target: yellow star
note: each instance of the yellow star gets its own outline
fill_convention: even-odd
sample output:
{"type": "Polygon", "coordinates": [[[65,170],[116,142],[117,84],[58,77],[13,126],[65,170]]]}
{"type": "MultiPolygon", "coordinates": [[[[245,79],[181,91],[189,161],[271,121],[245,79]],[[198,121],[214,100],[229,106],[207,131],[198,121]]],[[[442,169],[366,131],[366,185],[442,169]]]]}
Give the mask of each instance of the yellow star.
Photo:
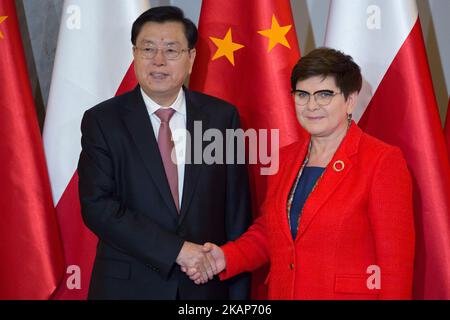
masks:
{"type": "Polygon", "coordinates": [[[214,38],[216,37],[210,37],[211,41],[216,45],[218,49],[212,59],[212,61],[224,56],[228,59],[233,66],[235,65],[234,56],[234,52],[244,47],[243,45],[237,43],[233,43],[232,38],[232,33],[231,28],[229,28],[226,35],[225,35],[224,39],[214,38]]]}
{"type": "Polygon", "coordinates": [[[269,52],[278,44],[284,45],[285,47],[290,48],[290,46],[286,38],[286,34],[291,30],[292,26],[293,25],[289,25],[281,27],[278,22],[275,16],[276,15],[273,15],[272,20],[272,24],[271,29],[264,30],[260,31],[258,31],[259,34],[270,39],[268,51],[269,52]]]}
{"type": "MultiPolygon", "coordinates": [[[[0,16],[0,24],[4,22],[8,17],[6,16],[0,16]]],[[[0,39],[3,39],[4,37],[1,31],[0,32],[0,39]]]]}

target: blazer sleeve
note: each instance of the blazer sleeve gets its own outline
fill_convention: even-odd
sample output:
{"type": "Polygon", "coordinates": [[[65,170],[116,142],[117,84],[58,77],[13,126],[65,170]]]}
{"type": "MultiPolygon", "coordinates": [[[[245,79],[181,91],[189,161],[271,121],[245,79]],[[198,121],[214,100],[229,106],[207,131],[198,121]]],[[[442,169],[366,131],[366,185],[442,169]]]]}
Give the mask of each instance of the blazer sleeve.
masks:
{"type": "Polygon", "coordinates": [[[81,142],[82,148],[78,165],[79,187],[79,192],[83,219],[85,223],[101,240],[134,257],[167,278],[183,244],[184,240],[159,226],[145,215],[125,207],[115,192],[116,188],[111,150],[109,148],[100,124],[95,113],[88,111],[84,114],[81,126],[82,136],[81,142]]]}
{"type": "MultiPolygon", "coordinates": [[[[226,219],[225,224],[227,241],[232,241],[236,239],[246,231],[250,224],[251,218],[250,192],[249,187],[248,174],[246,165],[238,163],[238,151],[237,144],[227,144],[227,155],[231,151],[234,159],[233,164],[227,164],[227,180],[226,203],[226,219]]],[[[250,274],[242,274],[229,280],[229,297],[233,300],[242,300],[250,298],[250,274]]],[[[232,130],[240,129],[240,122],[238,112],[234,108],[231,125],[232,130]]]]}
{"type": "Polygon", "coordinates": [[[224,253],[226,262],[226,269],[220,274],[220,278],[223,280],[227,279],[243,272],[247,272],[255,270],[265,264],[269,261],[268,242],[266,230],[268,215],[267,213],[263,213],[260,217],[258,217],[248,231],[243,234],[240,238],[233,242],[229,242],[221,247],[224,253]]]}
{"type": "Polygon", "coordinates": [[[369,208],[369,217],[375,241],[375,248],[377,264],[380,268],[381,278],[380,299],[411,299],[412,295],[413,269],[415,240],[412,193],[412,182],[406,163],[399,148],[392,148],[382,155],[376,167],[370,195],[369,208]]]}

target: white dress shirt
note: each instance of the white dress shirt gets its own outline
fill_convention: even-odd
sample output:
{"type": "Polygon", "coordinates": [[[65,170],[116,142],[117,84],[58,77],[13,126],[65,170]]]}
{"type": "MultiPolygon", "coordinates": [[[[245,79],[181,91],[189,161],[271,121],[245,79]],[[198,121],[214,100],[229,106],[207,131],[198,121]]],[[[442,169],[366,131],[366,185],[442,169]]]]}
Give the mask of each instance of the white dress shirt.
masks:
{"type": "MultiPolygon", "coordinates": [[[[186,120],[187,122],[186,101],[183,89],[181,89],[174,103],[167,108],[174,108],[175,112],[169,122],[169,126],[171,130],[174,141],[177,163],[178,180],[179,200],[179,208],[181,208],[184,180],[186,146],[186,120]]],[[[158,109],[163,108],[148,96],[141,88],[143,99],[148,111],[155,136],[156,140],[158,139],[158,134],[161,122],[159,118],[155,113],[158,109]]]]}

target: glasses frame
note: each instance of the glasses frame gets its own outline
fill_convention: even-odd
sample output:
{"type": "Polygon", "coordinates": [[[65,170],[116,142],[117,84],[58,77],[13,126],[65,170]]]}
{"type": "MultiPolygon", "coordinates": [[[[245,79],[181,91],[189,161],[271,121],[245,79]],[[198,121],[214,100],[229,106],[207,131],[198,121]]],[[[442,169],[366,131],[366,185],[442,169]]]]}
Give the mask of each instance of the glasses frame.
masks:
{"type": "Polygon", "coordinates": [[[332,90],[325,89],[319,90],[313,93],[308,92],[303,90],[295,89],[297,90],[292,90],[291,93],[294,97],[295,101],[295,103],[301,106],[305,106],[306,105],[310,102],[311,96],[314,96],[314,99],[317,104],[318,105],[322,107],[329,105],[332,101],[335,96],[339,94],[342,94],[342,92],[336,92],[332,90]],[[324,104],[318,102],[318,94],[323,93],[325,92],[331,94],[330,99],[330,101],[324,104]],[[296,101],[297,99],[297,94],[300,93],[308,94],[308,100],[304,103],[302,104],[296,101]]]}
{"type": "Polygon", "coordinates": [[[146,56],[146,51],[147,53],[149,48],[144,48],[136,46],[133,46],[133,49],[139,51],[142,58],[148,60],[154,59],[158,54],[160,50],[165,59],[170,60],[178,60],[184,52],[189,52],[193,49],[188,48],[180,49],[180,51],[176,57],[169,58],[165,52],[164,50],[169,49],[169,47],[155,47],[157,46],[151,47],[151,48],[156,50],[154,54],[150,57],[151,56],[146,56]]]}

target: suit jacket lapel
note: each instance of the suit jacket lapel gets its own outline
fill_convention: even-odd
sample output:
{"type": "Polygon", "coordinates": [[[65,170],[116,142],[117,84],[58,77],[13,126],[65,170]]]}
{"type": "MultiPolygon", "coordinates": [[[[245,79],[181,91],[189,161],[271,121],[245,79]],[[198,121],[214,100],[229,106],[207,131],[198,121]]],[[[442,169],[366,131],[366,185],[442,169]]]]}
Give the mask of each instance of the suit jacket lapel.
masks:
{"type": "Polygon", "coordinates": [[[315,190],[313,190],[305,203],[300,220],[299,229],[297,239],[303,236],[303,235],[317,214],[319,210],[334,192],[336,191],[343,180],[352,169],[353,165],[350,157],[357,152],[359,142],[362,132],[355,124],[353,124],[327,167],[315,190]],[[338,161],[343,161],[344,167],[342,171],[336,170],[332,166],[338,161]]]}
{"type": "MultiPolygon", "coordinates": [[[[204,145],[203,144],[203,132],[208,129],[208,116],[203,112],[201,107],[198,102],[193,100],[189,90],[184,89],[186,98],[187,118],[186,127],[190,135],[191,145],[186,145],[186,157],[187,161],[185,165],[185,172],[183,188],[183,192],[179,224],[183,221],[189,208],[198,180],[198,177],[201,171],[203,163],[195,164],[194,150],[196,146],[199,150],[199,146],[195,144],[201,143],[201,152],[203,152],[204,145]],[[202,129],[201,136],[194,136],[194,122],[201,123],[202,129]]],[[[203,157],[201,157],[202,163],[203,161],[203,157]]]]}
{"type": "Polygon", "coordinates": [[[156,186],[169,209],[175,214],[177,214],[177,210],[174,203],[165,173],[156,138],[153,131],[151,121],[140,91],[139,85],[135,90],[131,92],[129,101],[123,110],[123,119],[133,139],[147,169],[156,186]]]}

